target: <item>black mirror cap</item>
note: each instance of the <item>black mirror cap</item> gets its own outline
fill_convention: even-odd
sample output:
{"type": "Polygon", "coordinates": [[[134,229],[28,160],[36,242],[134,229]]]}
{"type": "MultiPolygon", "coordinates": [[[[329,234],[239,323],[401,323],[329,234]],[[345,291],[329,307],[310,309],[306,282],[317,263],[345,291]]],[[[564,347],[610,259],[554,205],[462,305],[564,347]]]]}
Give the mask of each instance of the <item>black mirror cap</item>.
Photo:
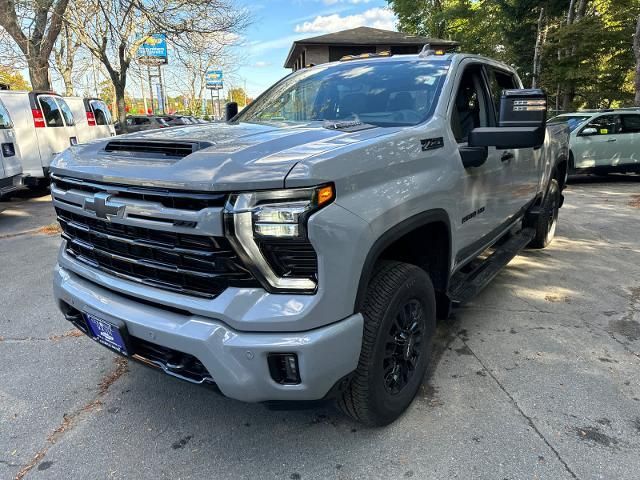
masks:
{"type": "Polygon", "coordinates": [[[228,122],[232,120],[238,113],[238,106],[237,102],[230,102],[225,105],[225,120],[228,122]]]}
{"type": "Polygon", "coordinates": [[[494,146],[499,149],[538,148],[542,146],[544,142],[546,130],[545,126],[539,126],[535,127],[481,127],[473,129],[469,134],[468,145],[471,147],[485,147],[494,146]]]}
{"type": "Polygon", "coordinates": [[[504,90],[501,95],[499,125],[501,127],[535,127],[546,125],[547,110],[547,96],[543,89],[514,89],[512,90],[504,90]]]}

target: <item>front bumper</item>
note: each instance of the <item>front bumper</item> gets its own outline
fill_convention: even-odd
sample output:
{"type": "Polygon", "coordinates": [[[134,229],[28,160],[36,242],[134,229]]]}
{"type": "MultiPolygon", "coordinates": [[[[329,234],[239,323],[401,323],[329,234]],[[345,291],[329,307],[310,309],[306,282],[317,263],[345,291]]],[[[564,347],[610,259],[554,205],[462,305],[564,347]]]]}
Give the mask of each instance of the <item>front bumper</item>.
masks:
{"type": "Polygon", "coordinates": [[[360,352],[363,328],[363,317],[357,314],[326,326],[307,331],[258,333],[233,330],[222,321],[175,310],[169,310],[116,293],[99,286],[58,265],[54,274],[54,295],[59,304],[65,303],[78,310],[107,320],[124,322],[130,335],[148,342],[194,356],[203,364],[222,393],[229,397],[248,402],[304,400],[317,400],[323,398],[338,381],[356,369],[360,352]],[[270,374],[267,359],[268,353],[297,353],[301,383],[294,385],[282,385],[273,380],[270,374]]]}
{"type": "Polygon", "coordinates": [[[0,196],[5,195],[21,188],[23,184],[21,173],[12,177],[5,178],[0,180],[0,196]]]}

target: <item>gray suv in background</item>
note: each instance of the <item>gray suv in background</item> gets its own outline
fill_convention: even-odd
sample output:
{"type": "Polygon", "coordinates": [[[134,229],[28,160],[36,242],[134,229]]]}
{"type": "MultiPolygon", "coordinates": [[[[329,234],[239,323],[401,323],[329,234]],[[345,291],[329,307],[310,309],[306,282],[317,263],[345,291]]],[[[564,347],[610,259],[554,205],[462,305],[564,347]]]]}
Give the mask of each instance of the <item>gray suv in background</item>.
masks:
{"type": "Polygon", "coordinates": [[[452,306],[468,301],[524,247],[543,248],[553,239],[567,171],[568,130],[565,124],[546,127],[546,97],[540,90],[524,90],[516,73],[508,66],[486,58],[464,54],[437,55],[427,49],[420,55],[368,56],[302,69],[281,80],[228,123],[151,131],[69,148],[52,165],[52,197],[64,235],[54,276],[54,294],[65,317],[93,339],[119,353],[192,383],[216,385],[224,395],[247,402],[300,401],[333,398],[345,413],[368,425],[384,425],[394,420],[409,406],[425,376],[437,317],[447,317],[452,306]]]}
{"type": "MultiPolygon", "coordinates": [[[[163,117],[150,115],[134,115],[126,117],[126,124],[128,133],[132,133],[169,127],[170,126],[163,117]]],[[[120,134],[124,133],[122,126],[118,122],[114,125],[116,134],[120,134]]]]}

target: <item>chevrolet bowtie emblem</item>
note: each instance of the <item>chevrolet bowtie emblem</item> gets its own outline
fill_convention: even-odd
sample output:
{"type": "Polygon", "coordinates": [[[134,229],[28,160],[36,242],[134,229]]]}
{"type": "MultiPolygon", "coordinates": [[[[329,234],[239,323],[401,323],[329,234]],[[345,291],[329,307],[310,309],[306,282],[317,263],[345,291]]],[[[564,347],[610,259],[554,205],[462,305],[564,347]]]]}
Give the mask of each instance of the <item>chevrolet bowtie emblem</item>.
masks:
{"type": "Polygon", "coordinates": [[[121,217],[124,210],[125,205],[115,202],[110,201],[111,195],[105,192],[96,193],[92,198],[84,199],[84,209],[88,211],[93,211],[98,218],[109,220],[114,217],[121,217]]]}

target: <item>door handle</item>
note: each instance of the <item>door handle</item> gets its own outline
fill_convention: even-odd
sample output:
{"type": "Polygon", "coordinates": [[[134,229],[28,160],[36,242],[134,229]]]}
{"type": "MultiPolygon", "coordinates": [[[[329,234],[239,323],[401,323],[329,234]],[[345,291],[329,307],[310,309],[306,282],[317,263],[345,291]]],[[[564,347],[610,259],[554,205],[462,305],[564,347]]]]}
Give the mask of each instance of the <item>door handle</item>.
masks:
{"type": "Polygon", "coordinates": [[[514,156],[513,152],[508,151],[504,151],[506,152],[503,152],[500,159],[503,162],[509,161],[514,158],[514,156]]]}
{"type": "Polygon", "coordinates": [[[616,139],[614,138],[609,138],[611,139],[607,139],[607,142],[616,142],[616,139]]]}

